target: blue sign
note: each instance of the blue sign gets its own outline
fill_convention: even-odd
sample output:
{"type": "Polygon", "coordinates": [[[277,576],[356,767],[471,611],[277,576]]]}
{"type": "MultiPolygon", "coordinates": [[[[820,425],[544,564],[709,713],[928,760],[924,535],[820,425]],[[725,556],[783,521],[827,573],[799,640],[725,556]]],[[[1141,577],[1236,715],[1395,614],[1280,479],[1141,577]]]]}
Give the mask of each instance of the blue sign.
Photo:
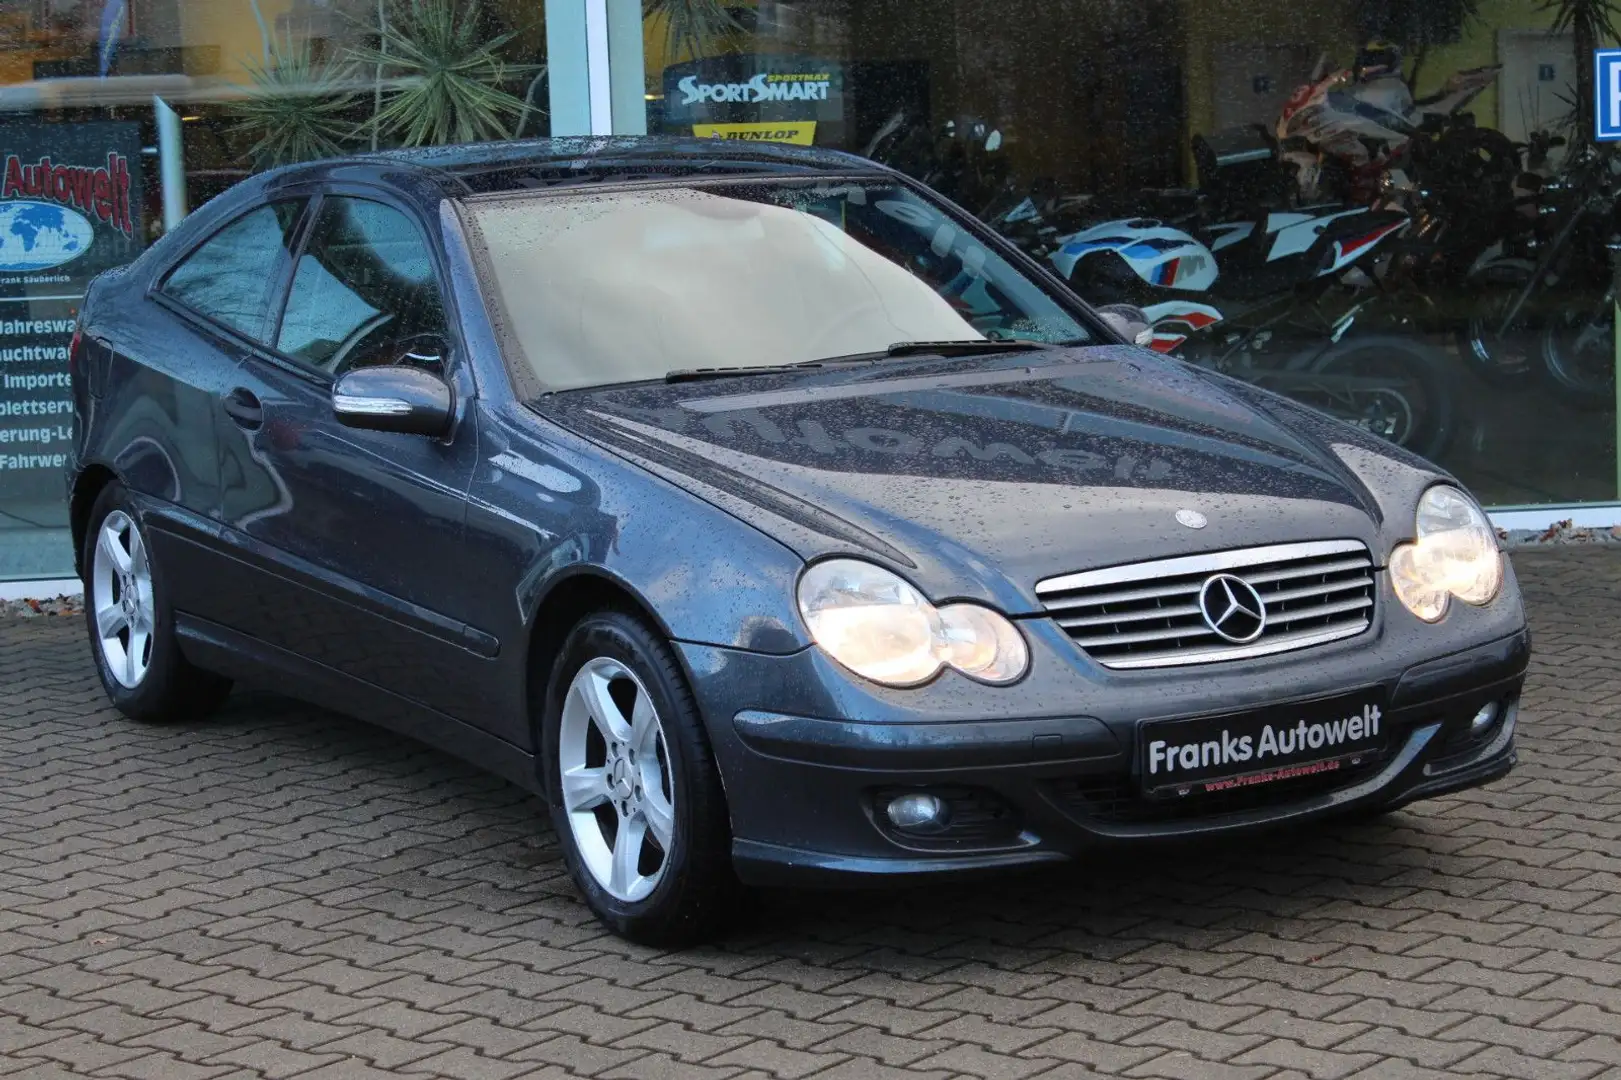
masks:
{"type": "Polygon", "coordinates": [[[1621,141],[1621,49],[1615,50],[1600,50],[1595,52],[1595,100],[1596,140],[1601,141],[1621,141]]]}

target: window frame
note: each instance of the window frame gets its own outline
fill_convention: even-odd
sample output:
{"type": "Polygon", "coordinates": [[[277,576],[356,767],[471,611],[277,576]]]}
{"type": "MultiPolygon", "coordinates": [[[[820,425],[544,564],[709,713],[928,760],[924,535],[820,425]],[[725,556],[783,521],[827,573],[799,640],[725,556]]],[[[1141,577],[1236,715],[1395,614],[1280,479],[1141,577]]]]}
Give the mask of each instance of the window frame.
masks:
{"type": "Polygon", "coordinates": [[[328,387],[337,381],[332,373],[280,350],[277,346],[299,264],[306,251],[327,200],[343,198],[376,203],[402,214],[417,232],[429,255],[434,286],[439,292],[451,353],[441,377],[450,383],[454,368],[466,361],[465,349],[453,293],[448,287],[449,278],[441,245],[434,242],[433,233],[413,206],[387,189],[366,184],[347,182],[319,184],[308,197],[304,219],[292,254],[269,312],[269,341],[255,343],[255,353],[306,379],[328,387]]]}
{"type": "Polygon", "coordinates": [[[183,318],[198,322],[211,331],[243,343],[250,348],[263,348],[262,338],[274,315],[285,301],[289,267],[296,263],[296,256],[279,256],[272,270],[273,276],[260,324],[256,332],[251,333],[230,325],[188,303],[167,290],[170,280],[174,274],[223,233],[260,211],[284,203],[300,204],[298,215],[290,230],[291,246],[283,251],[302,252],[305,233],[311,221],[310,210],[315,201],[311,194],[294,192],[270,198],[261,196],[211,229],[173,258],[153,276],[146,294],[183,318]]]}

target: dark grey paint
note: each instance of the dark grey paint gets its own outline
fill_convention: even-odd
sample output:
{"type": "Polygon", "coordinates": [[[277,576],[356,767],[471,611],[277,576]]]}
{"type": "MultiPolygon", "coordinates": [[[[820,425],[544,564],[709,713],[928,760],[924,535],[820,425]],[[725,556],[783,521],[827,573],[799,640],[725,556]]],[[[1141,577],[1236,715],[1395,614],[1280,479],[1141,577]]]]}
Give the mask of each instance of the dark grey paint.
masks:
{"type": "Polygon", "coordinates": [[[79,439],[70,477],[78,523],[101,482],[116,476],[135,494],[173,585],[185,651],[197,663],[241,677],[271,674],[279,688],[367,716],[536,788],[534,713],[562,603],[586,582],[640,606],[678,646],[716,751],[732,811],[740,871],[759,881],[808,874],[951,870],[1066,857],[1089,843],[1203,833],[1401,801],[1498,776],[1512,764],[1512,735],[1441,760],[1441,735],[1487,700],[1515,698],[1527,662],[1524,620],[1514,579],[1483,609],[1458,604],[1439,626],[1422,625],[1395,601],[1384,573],[1373,629],[1358,638],[1261,661],[1149,672],[1109,672],[1091,663],[1038,611],[1034,583],[1056,573],[1252,544],[1346,537],[1364,540],[1379,562],[1408,534],[1418,494],[1446,476],[1431,465],[1279,397],[1119,344],[973,360],[916,359],[747,379],[618,387],[520,400],[507,373],[453,200],[470,192],[690,173],[843,173],[876,167],[823,152],[619,140],[593,144],[546,143],[391,155],[280,171],[248,181],[201,210],[127,270],[97,280],[85,305],[86,345],[74,365],[79,439]],[[260,201],[330,191],[381,197],[411,214],[431,240],[458,340],[449,343],[450,424],[436,438],[354,428],[333,415],[331,381],[155,296],[154,283],[213,227],[260,201]],[[1120,831],[1080,819],[1053,801],[1050,780],[1081,775],[1128,778],[1136,723],[1335,694],[1359,686],[1382,690],[1412,758],[1377,788],[1272,806],[1243,815],[1120,831]],[[975,598],[1020,617],[1033,654],[1030,675],[1012,687],[988,688],[948,671],[921,689],[891,690],[853,678],[811,646],[792,597],[805,561],[839,553],[871,558],[903,573],[933,599],[975,598]],[[874,825],[871,789],[947,780],[995,791],[1020,813],[1025,831],[1006,850],[917,851],[874,825]],[[1211,525],[1195,533],[1173,520],[1184,506],[1206,513],[1211,525]]]}

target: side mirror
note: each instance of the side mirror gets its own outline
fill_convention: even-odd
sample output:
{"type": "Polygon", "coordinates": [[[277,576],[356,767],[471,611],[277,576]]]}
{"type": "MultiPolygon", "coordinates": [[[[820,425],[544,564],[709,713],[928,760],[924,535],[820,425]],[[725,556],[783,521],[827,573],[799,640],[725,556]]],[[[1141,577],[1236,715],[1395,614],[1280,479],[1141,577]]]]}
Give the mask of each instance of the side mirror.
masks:
{"type": "Polygon", "coordinates": [[[332,402],[335,415],[341,424],[353,428],[437,437],[449,431],[453,410],[452,390],[442,378],[420,369],[406,366],[381,366],[350,370],[333,387],[332,402]]]}
{"type": "Polygon", "coordinates": [[[1098,309],[1098,313],[1106,324],[1126,340],[1140,346],[1148,346],[1153,340],[1153,332],[1149,317],[1141,308],[1125,304],[1111,304],[1098,309]]]}

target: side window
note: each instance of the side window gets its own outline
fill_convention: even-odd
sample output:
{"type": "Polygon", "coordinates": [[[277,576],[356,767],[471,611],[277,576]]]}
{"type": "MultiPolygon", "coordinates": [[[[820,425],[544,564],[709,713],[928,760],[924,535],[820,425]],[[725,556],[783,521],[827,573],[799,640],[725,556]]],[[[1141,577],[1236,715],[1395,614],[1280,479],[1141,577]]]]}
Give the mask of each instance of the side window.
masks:
{"type": "Polygon", "coordinates": [[[336,376],[356,367],[406,363],[440,372],[448,337],[444,311],[427,244],[417,226],[403,213],[387,205],[358,198],[329,197],[324,200],[299,261],[276,343],[278,350],[336,376]]]}
{"type": "Polygon", "coordinates": [[[263,206],[241,217],[208,239],[171,271],[161,291],[195,311],[253,338],[262,338],[272,298],[290,254],[293,231],[303,206],[303,200],[290,200],[263,206]]]}

